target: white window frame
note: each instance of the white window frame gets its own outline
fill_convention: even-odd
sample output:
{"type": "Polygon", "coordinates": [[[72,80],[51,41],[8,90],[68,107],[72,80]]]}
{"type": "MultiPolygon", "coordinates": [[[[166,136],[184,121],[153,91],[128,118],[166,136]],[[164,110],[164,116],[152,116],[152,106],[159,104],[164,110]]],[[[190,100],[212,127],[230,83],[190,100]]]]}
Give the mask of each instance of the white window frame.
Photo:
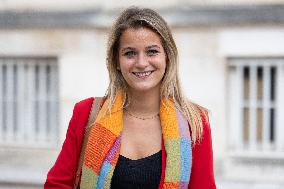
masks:
{"type": "Polygon", "coordinates": [[[58,64],[57,57],[0,57],[0,147],[11,147],[46,148],[55,148],[59,141],[59,111],[58,64]]]}
{"type": "MultiPolygon", "coordinates": [[[[228,59],[228,108],[229,138],[228,136],[229,144],[229,155],[236,157],[252,157],[275,158],[284,158],[284,106],[284,58],[279,58],[271,57],[273,58],[257,57],[248,58],[240,57],[232,57],[228,59]],[[270,144],[268,135],[263,134],[261,148],[259,146],[256,141],[256,107],[260,104],[255,100],[250,100],[248,105],[251,109],[249,116],[251,118],[249,122],[249,147],[242,141],[243,137],[242,126],[243,120],[242,109],[245,105],[242,96],[243,92],[242,81],[242,71],[247,65],[251,70],[250,77],[251,81],[249,86],[252,92],[249,95],[250,99],[256,99],[256,70],[258,66],[263,67],[264,72],[267,72],[267,67],[272,66],[277,68],[275,92],[275,103],[271,104],[268,100],[263,100],[263,106],[274,106],[275,110],[274,137],[275,144],[270,144]]],[[[262,131],[267,133],[268,127],[268,121],[266,116],[263,116],[263,120],[264,130],[262,131]]],[[[264,98],[268,95],[266,90],[269,84],[268,82],[264,81],[263,84],[263,92],[264,98]]],[[[267,77],[266,73],[263,77],[267,77]]]]}

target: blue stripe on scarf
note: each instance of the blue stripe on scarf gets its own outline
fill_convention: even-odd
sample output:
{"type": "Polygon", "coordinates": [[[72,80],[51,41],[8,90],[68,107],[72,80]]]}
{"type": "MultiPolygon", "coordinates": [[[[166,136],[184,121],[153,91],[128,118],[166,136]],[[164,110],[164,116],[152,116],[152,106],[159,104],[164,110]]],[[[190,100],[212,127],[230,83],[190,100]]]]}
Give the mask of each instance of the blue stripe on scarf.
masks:
{"type": "Polygon", "coordinates": [[[97,188],[102,189],[104,188],[104,183],[106,180],[106,176],[107,178],[108,173],[111,169],[111,164],[107,162],[104,162],[101,168],[100,174],[98,180],[97,184],[97,188]]]}
{"type": "Polygon", "coordinates": [[[186,138],[181,138],[180,147],[181,145],[181,173],[180,171],[181,179],[180,177],[181,182],[188,182],[189,180],[191,170],[192,158],[191,143],[190,139],[186,138]]]}

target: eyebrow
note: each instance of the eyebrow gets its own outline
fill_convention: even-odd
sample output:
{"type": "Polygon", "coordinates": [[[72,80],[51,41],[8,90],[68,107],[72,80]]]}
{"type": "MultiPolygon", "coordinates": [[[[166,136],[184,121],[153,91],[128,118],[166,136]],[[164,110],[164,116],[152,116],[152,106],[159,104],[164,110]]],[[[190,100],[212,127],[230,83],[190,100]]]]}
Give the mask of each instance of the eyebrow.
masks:
{"type": "MultiPolygon", "coordinates": [[[[156,48],[160,49],[160,46],[156,45],[151,45],[145,48],[147,49],[147,50],[152,48],[156,48]]],[[[127,48],[123,48],[122,51],[123,52],[124,52],[128,50],[137,50],[135,48],[129,47],[125,47],[127,48]]]]}
{"type": "Polygon", "coordinates": [[[128,50],[135,50],[135,48],[129,47],[125,47],[127,48],[123,48],[121,52],[124,52],[128,50]]]}
{"type": "Polygon", "coordinates": [[[145,48],[147,49],[156,48],[160,49],[160,46],[156,45],[152,45],[145,48]]]}

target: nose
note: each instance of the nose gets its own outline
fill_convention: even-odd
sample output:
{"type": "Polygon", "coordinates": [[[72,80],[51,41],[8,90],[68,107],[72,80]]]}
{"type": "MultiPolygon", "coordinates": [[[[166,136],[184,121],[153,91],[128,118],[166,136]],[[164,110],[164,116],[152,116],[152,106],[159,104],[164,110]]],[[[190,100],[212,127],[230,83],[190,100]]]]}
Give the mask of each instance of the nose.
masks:
{"type": "Polygon", "coordinates": [[[147,67],[149,65],[146,55],[143,53],[139,53],[138,59],[137,59],[136,63],[136,67],[139,68],[143,69],[147,67]]]}

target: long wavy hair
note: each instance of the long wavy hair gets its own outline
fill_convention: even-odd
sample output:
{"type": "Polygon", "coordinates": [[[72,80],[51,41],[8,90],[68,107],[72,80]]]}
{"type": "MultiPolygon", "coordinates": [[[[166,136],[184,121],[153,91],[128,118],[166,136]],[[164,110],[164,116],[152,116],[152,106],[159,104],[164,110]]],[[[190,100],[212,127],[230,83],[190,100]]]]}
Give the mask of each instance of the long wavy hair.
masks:
{"type": "Polygon", "coordinates": [[[122,89],[124,91],[125,99],[123,106],[129,105],[129,99],[127,96],[127,84],[121,73],[117,68],[118,64],[118,52],[120,40],[120,37],[125,30],[129,28],[148,28],[157,33],[160,37],[164,49],[166,53],[166,69],[165,74],[162,80],[160,91],[160,98],[172,98],[180,111],[185,115],[189,123],[191,134],[192,143],[202,140],[203,124],[202,119],[208,120],[208,115],[206,109],[188,100],[187,99],[181,89],[181,88],[178,76],[178,51],[170,29],[166,22],[158,13],[151,9],[146,8],[130,7],[122,12],[113,25],[110,31],[107,50],[107,57],[106,61],[110,80],[107,92],[107,96],[110,100],[109,107],[109,111],[114,102],[117,92],[122,89]]]}

